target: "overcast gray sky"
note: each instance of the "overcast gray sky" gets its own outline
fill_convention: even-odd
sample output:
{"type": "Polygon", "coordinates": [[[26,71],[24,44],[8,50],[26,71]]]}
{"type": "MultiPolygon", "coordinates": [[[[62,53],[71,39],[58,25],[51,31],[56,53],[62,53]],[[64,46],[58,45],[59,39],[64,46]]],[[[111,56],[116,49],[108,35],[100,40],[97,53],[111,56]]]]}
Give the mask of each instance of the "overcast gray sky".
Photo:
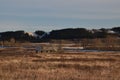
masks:
{"type": "Polygon", "coordinates": [[[49,31],[54,29],[71,28],[77,28],[81,27],[86,28],[103,28],[101,27],[109,28],[117,26],[120,26],[120,0],[0,0],[0,33],[1,31],[16,30],[24,30],[29,31],[42,30],[49,31]]]}

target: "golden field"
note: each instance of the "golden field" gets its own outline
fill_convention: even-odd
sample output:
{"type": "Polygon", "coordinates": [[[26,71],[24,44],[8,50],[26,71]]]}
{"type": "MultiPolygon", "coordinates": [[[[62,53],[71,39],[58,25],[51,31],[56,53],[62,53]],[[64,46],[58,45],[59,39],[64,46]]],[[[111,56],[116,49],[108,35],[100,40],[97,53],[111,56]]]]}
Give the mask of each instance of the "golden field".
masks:
{"type": "Polygon", "coordinates": [[[5,49],[0,49],[0,80],[119,80],[120,78],[120,52],[89,52],[71,53],[38,53],[36,54],[34,50],[30,49],[18,48],[3,48],[5,49]]]}

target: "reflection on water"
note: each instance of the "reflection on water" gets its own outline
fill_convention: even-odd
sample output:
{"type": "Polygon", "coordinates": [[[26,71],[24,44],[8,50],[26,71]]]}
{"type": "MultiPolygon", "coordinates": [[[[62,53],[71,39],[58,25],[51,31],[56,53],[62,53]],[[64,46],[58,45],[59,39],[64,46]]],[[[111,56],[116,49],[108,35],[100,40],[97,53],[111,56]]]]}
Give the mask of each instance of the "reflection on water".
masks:
{"type": "Polygon", "coordinates": [[[0,46],[0,48],[5,48],[5,46],[0,46]]]}
{"type": "MultiPolygon", "coordinates": [[[[120,52],[120,51],[115,51],[103,50],[88,50],[80,47],[74,48],[71,47],[67,48],[69,47],[65,48],[67,47],[61,49],[65,50],[63,51],[69,53],[73,53],[86,52],[120,52]]],[[[13,47],[9,46],[0,46],[0,50],[2,48],[18,48],[20,47],[15,47],[11,46],[13,47]]],[[[30,49],[32,47],[24,47],[22,48],[30,49]]]]}
{"type": "MultiPolygon", "coordinates": [[[[78,52],[112,52],[112,51],[109,51],[110,50],[64,49],[65,52],[69,52],[72,53],[72,52],[75,52],[78,53],[78,52]]],[[[115,52],[113,51],[113,52],[115,52]]],[[[118,52],[119,52],[119,51],[118,52]]]]}

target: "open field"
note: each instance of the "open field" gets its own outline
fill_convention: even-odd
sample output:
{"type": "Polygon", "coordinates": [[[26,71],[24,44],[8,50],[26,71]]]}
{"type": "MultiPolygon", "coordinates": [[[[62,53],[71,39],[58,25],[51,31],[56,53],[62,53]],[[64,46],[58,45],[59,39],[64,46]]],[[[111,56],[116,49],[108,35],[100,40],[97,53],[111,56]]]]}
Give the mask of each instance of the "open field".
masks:
{"type": "Polygon", "coordinates": [[[30,49],[18,48],[3,48],[5,49],[0,49],[0,80],[119,80],[120,78],[120,52],[89,52],[71,53],[40,53],[36,54],[34,50],[30,49]]]}

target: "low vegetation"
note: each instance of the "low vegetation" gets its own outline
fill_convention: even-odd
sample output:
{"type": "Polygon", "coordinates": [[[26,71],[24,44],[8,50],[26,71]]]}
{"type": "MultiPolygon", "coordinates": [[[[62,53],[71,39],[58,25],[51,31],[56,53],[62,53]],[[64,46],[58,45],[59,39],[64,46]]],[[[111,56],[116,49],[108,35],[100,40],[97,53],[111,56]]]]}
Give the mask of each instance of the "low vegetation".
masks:
{"type": "Polygon", "coordinates": [[[3,48],[5,49],[0,49],[0,80],[119,80],[120,78],[120,52],[89,52],[71,53],[38,53],[36,54],[34,50],[27,49],[21,48],[3,48]]]}

